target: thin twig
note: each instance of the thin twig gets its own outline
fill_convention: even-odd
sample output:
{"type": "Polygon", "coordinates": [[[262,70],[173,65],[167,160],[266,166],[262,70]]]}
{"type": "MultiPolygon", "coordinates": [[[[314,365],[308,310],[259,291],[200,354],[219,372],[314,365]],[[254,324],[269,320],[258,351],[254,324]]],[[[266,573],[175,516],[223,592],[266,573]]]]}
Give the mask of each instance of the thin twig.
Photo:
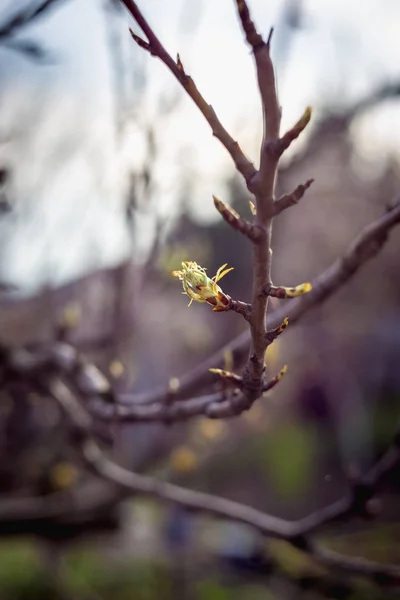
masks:
{"type": "Polygon", "coordinates": [[[251,223],[242,218],[233,208],[223,202],[215,196],[213,196],[214,204],[216,208],[226,222],[234,229],[238,231],[255,243],[258,243],[262,236],[261,230],[251,223]]]}
{"type": "Polygon", "coordinates": [[[214,136],[220,141],[231,156],[237,169],[243,176],[248,186],[256,172],[255,167],[242,151],[237,141],[234,140],[220,122],[212,106],[208,104],[197,88],[193,80],[185,71],[179,56],[176,62],[167,51],[153,31],[134,0],[121,0],[129,12],[147,37],[147,42],[132,33],[133,39],[144,49],[160,59],[165,64],[195,103],[207,121],[211,128],[214,136]]]}
{"type": "Polygon", "coordinates": [[[306,183],[298,185],[291,193],[281,196],[274,204],[274,216],[276,216],[288,208],[298,203],[308,189],[314,181],[313,179],[309,179],[306,183]]]}

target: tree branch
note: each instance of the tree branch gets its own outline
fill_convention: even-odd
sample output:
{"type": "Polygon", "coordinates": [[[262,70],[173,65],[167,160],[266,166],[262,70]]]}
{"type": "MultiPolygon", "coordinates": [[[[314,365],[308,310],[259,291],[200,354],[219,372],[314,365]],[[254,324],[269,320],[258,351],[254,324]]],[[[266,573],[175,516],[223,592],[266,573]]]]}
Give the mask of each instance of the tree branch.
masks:
{"type": "MultiPolygon", "coordinates": [[[[400,196],[388,211],[364,228],[348,248],[342,257],[338,259],[312,281],[312,290],[304,296],[289,301],[281,308],[268,315],[267,322],[268,327],[272,329],[280,326],[284,319],[289,316],[291,327],[317,305],[326,301],[355,275],[364,264],[378,254],[388,239],[391,229],[400,223],[400,196]]],[[[209,369],[223,367],[224,357],[227,352],[232,352],[234,360],[238,361],[242,360],[249,347],[250,336],[247,330],[193,369],[177,379],[179,383],[173,398],[178,401],[186,399],[214,381],[209,369]]],[[[164,401],[168,393],[168,387],[162,386],[152,391],[136,394],[121,394],[117,401],[124,404],[150,404],[164,401]]]]}
{"type": "MultiPolygon", "coordinates": [[[[290,522],[261,512],[255,509],[224,498],[182,488],[176,485],[160,481],[151,477],[131,472],[108,459],[90,433],[92,429],[90,417],[68,387],[58,378],[51,378],[48,387],[48,392],[60,405],[76,429],[77,438],[80,442],[83,461],[91,471],[103,478],[133,493],[150,495],[164,501],[172,502],[190,510],[204,512],[220,518],[238,521],[247,524],[266,536],[284,539],[299,549],[309,554],[321,564],[348,572],[372,577],[377,581],[400,584],[400,567],[392,565],[383,565],[362,559],[339,555],[325,549],[306,537],[318,528],[340,518],[347,517],[365,509],[366,501],[370,497],[367,493],[362,504],[356,492],[365,481],[359,481],[353,492],[341,500],[296,522],[290,522]]],[[[381,465],[393,466],[392,460],[386,460],[385,456],[380,460],[381,467],[368,473],[365,479],[370,487],[378,484],[381,477],[386,471],[381,465]]],[[[400,450],[398,444],[400,438],[398,434],[395,438],[395,450],[398,462],[400,458],[400,450]]],[[[393,453],[391,447],[387,453],[393,453]]]]}
{"type": "Polygon", "coordinates": [[[147,37],[147,42],[143,40],[131,32],[134,40],[143,48],[154,56],[158,57],[167,67],[192,99],[203,115],[212,129],[212,133],[222,144],[228,152],[233,160],[237,169],[242,175],[249,186],[256,171],[254,166],[245,155],[237,142],[230,135],[219,120],[212,106],[208,104],[197,88],[193,80],[185,71],[179,55],[176,62],[166,50],[150,26],[134,0],[121,0],[121,1],[147,37]]]}
{"type": "Polygon", "coordinates": [[[279,198],[274,204],[274,216],[276,216],[284,210],[297,204],[314,181],[313,179],[309,179],[305,184],[301,184],[297,186],[293,192],[284,195],[279,198]]]}

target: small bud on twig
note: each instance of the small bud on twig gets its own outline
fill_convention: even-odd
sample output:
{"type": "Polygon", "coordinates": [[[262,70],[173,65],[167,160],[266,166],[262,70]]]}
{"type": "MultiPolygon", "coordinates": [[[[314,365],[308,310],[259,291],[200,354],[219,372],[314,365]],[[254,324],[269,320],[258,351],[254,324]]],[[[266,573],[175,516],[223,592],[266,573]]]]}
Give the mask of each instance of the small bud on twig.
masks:
{"type": "Polygon", "coordinates": [[[302,132],[306,127],[310,121],[312,113],[311,107],[307,107],[304,112],[302,116],[296,124],[289,130],[277,141],[276,150],[277,157],[280,157],[283,153],[291,144],[295,139],[297,139],[302,132]]]}
{"type": "Polygon", "coordinates": [[[285,287],[269,286],[265,291],[265,295],[281,299],[285,299],[294,298],[305,294],[311,291],[312,287],[311,283],[307,282],[299,285],[295,287],[285,287]]]}
{"type": "Polygon", "coordinates": [[[286,317],[282,323],[277,327],[267,332],[266,337],[267,343],[270,344],[280,335],[281,335],[288,325],[289,323],[289,317],[286,317]]]}
{"type": "Polygon", "coordinates": [[[222,379],[227,381],[231,383],[240,388],[243,386],[243,382],[242,377],[232,372],[225,370],[217,368],[210,368],[209,371],[210,372],[214,374],[219,375],[222,379]]]}

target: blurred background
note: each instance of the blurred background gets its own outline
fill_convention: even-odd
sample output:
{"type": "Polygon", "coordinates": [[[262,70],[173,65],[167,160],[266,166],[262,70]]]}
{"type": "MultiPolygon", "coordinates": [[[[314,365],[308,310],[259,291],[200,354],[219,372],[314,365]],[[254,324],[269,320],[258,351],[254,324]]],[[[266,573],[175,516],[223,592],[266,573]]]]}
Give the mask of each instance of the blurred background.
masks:
{"type": "MultiPolygon", "coordinates": [[[[118,0],[0,1],[0,317],[0,343],[7,348],[54,341],[60,326],[67,329],[67,339],[106,373],[118,391],[147,391],[180,375],[246,329],[245,322],[234,314],[214,313],[202,304],[189,307],[171,273],[184,260],[195,260],[213,274],[223,262],[236,269],[223,281],[223,289],[235,299],[251,300],[250,245],[222,222],[212,203],[213,193],[249,218],[248,194],[220,143],[213,139],[206,122],[166,69],[133,43],[127,27],[134,26],[118,0]]],[[[119,491],[82,471],[60,414],[51,404],[27,390],[21,382],[0,391],[0,598],[143,599],[233,600],[333,598],[376,599],[400,595],[365,581],[328,573],[283,542],[264,540],[243,526],[213,521],[141,498],[123,500],[119,491]],[[16,500],[61,492],[77,496],[77,510],[60,518],[22,519],[1,508],[16,500]]],[[[102,433],[112,440],[112,454],[132,469],[240,501],[293,521],[341,497],[349,476],[365,472],[389,445],[400,419],[400,313],[399,238],[396,229],[384,250],[327,303],[310,313],[269,348],[267,358],[272,374],[288,363],[289,373],[267,401],[258,403],[239,419],[219,422],[198,418],[187,424],[118,427],[102,433]]],[[[383,212],[400,190],[399,148],[400,144],[400,5],[397,0],[250,0],[253,17],[262,33],[275,26],[273,49],[285,129],[296,121],[308,104],[314,108],[312,125],[283,160],[277,191],[284,194],[313,176],[315,182],[304,199],[275,222],[273,278],[277,285],[294,285],[312,279],[341,255],[359,230],[383,212]]],[[[245,45],[232,0],[146,0],[141,7],[172,56],[179,52],[186,70],[247,154],[257,161],[262,133],[262,119],[252,58],[245,45]]],[[[331,527],[320,534],[324,544],[342,553],[400,564],[399,469],[384,481],[379,520],[331,527]]]]}

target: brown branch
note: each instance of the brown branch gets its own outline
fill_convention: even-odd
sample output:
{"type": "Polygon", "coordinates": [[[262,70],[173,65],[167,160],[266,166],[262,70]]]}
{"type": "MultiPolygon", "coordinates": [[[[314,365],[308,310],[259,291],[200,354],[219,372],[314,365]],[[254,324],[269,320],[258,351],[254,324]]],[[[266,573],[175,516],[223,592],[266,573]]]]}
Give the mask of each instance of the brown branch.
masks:
{"type": "MultiPolygon", "coordinates": [[[[373,577],[376,581],[383,580],[387,583],[400,583],[400,568],[393,565],[383,565],[356,558],[340,556],[317,545],[313,540],[309,540],[306,536],[316,529],[337,519],[347,517],[354,513],[355,508],[360,509],[360,503],[353,493],[339,501],[296,522],[290,522],[267,514],[252,508],[227,499],[196,491],[189,490],[154,478],[129,471],[107,458],[89,432],[92,430],[91,419],[69,388],[59,378],[51,378],[48,387],[48,392],[60,405],[76,429],[77,438],[80,443],[83,461],[89,469],[102,478],[119,486],[128,492],[150,495],[164,501],[172,502],[190,510],[210,514],[216,517],[245,523],[265,535],[286,540],[297,548],[309,554],[322,564],[349,572],[373,577]]],[[[370,486],[372,481],[375,486],[383,473],[383,469],[376,469],[374,473],[366,475],[370,486]]],[[[384,465],[392,465],[392,461],[380,460],[384,465]]],[[[400,452],[396,445],[398,461],[400,452]]]]}
{"type": "Polygon", "coordinates": [[[262,236],[262,232],[254,225],[244,219],[231,207],[223,202],[215,196],[213,196],[214,205],[223,218],[231,227],[244,235],[253,242],[257,243],[262,236]]]}
{"type": "Polygon", "coordinates": [[[248,186],[257,170],[249,159],[245,156],[238,143],[230,135],[219,120],[212,106],[208,104],[197,88],[193,80],[185,71],[179,55],[176,62],[166,50],[148,23],[134,0],[121,0],[129,12],[147,37],[148,43],[132,32],[133,39],[143,48],[161,60],[167,67],[192,99],[203,115],[212,129],[212,133],[222,144],[228,152],[233,160],[237,170],[242,174],[248,186]]]}
{"type": "MultiPolygon", "coordinates": [[[[246,400],[244,393],[245,384],[241,376],[218,369],[211,369],[211,373],[220,375],[238,389],[232,390],[224,390],[213,393],[195,397],[179,402],[174,401],[175,397],[171,395],[169,401],[164,400],[156,403],[135,405],[135,404],[104,403],[100,396],[96,398],[92,393],[88,406],[94,418],[105,421],[110,421],[117,419],[119,423],[158,422],[173,423],[190,419],[199,416],[203,416],[213,419],[223,419],[235,417],[242,413],[246,400]]],[[[285,366],[279,373],[263,384],[260,395],[270,390],[277,385],[287,371],[285,366]]],[[[82,391],[73,379],[67,378],[70,383],[78,393],[82,394],[82,391]]]]}
{"type": "Polygon", "coordinates": [[[278,100],[273,66],[270,54],[271,33],[266,44],[252,22],[249,10],[245,0],[236,0],[238,13],[246,39],[253,50],[260,95],[264,117],[264,129],[260,160],[260,170],[253,178],[250,190],[254,193],[256,212],[254,223],[263,234],[253,247],[253,272],[252,309],[250,322],[251,338],[251,344],[250,355],[243,373],[243,379],[245,392],[242,403],[242,410],[249,408],[260,395],[264,384],[265,370],[265,351],[267,346],[266,335],[266,315],[268,304],[268,298],[263,295],[262,291],[266,285],[271,284],[271,245],[272,223],[271,216],[274,199],[278,161],[268,150],[268,144],[278,141],[281,115],[281,111],[278,100]]]}
{"type": "Polygon", "coordinates": [[[250,321],[251,313],[251,305],[247,303],[241,301],[230,299],[230,302],[227,310],[233,311],[237,313],[242,315],[247,321],[250,321]]]}
{"type": "Polygon", "coordinates": [[[286,209],[293,206],[298,203],[305,193],[307,189],[311,186],[315,179],[309,179],[305,184],[301,184],[296,187],[291,193],[281,196],[274,204],[274,209],[273,213],[275,217],[276,216],[286,209]]]}

